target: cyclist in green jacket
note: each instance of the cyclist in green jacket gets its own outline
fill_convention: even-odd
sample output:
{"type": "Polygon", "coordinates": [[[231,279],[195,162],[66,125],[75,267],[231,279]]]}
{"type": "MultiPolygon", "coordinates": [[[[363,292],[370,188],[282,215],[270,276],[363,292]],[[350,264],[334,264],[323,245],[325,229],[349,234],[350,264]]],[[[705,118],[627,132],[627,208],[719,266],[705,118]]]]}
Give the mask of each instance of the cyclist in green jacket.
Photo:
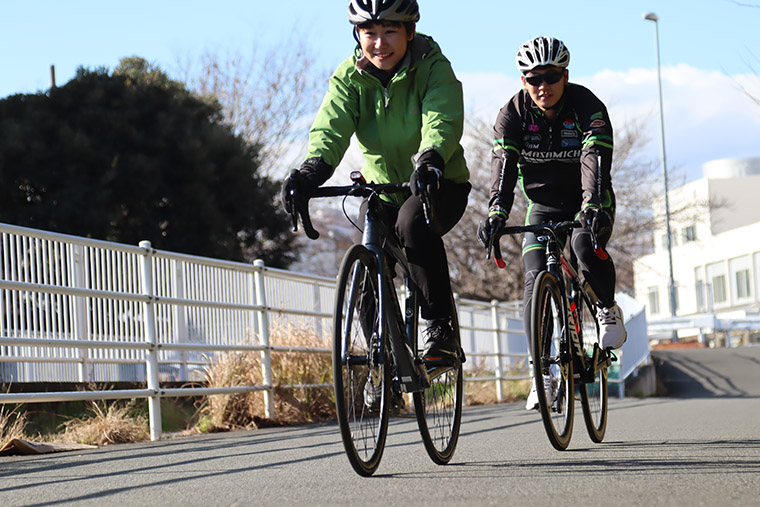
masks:
{"type": "Polygon", "coordinates": [[[283,204],[289,212],[286,196],[292,188],[307,195],[330,178],[347,150],[351,136],[355,134],[364,157],[362,172],[367,182],[382,183],[410,182],[412,194],[396,194],[386,198],[388,215],[408,257],[412,279],[422,292],[421,315],[427,320],[425,357],[435,359],[458,355],[459,347],[450,323],[453,310],[447,258],[442,238],[461,218],[465,210],[471,186],[460,140],[463,132],[463,98],[462,87],[448,61],[432,38],[415,32],[419,14],[417,0],[350,0],[348,14],[357,44],[353,55],[342,63],[331,76],[328,90],[310,131],[307,157],[297,172],[283,182],[283,204]],[[429,195],[436,212],[430,227],[426,222],[421,201],[421,193],[429,195]]]}

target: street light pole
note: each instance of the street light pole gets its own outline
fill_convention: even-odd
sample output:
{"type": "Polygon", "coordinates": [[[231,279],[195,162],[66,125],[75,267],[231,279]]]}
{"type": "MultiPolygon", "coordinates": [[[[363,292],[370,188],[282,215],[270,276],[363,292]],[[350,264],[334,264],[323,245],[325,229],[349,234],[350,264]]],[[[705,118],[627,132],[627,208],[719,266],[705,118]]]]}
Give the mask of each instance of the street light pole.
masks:
{"type": "MultiPolygon", "coordinates": [[[[652,12],[643,14],[644,19],[654,22],[655,28],[657,65],[661,134],[662,158],[664,181],[664,197],[666,229],[666,240],[668,253],[669,269],[669,285],[668,290],[669,294],[670,312],[673,317],[676,315],[676,288],[674,280],[673,267],[672,244],[672,237],[670,223],[669,194],[667,165],[666,160],[664,117],[663,107],[662,88],[659,41],[658,16],[652,12]]],[[[674,330],[673,336],[677,341],[677,334],[674,330]]]]}

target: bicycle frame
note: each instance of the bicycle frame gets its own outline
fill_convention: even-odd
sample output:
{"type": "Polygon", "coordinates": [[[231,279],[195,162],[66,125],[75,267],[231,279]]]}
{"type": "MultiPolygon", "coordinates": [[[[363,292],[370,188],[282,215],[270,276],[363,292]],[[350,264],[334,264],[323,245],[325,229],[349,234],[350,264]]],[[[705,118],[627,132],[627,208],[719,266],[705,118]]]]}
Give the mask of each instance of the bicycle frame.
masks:
{"type": "Polygon", "coordinates": [[[371,194],[369,198],[365,217],[362,244],[373,253],[378,263],[378,284],[380,296],[379,314],[385,317],[380,322],[381,335],[387,334],[397,370],[401,391],[406,392],[418,392],[430,386],[430,381],[425,368],[416,363],[416,352],[410,347],[416,347],[418,314],[417,291],[410,280],[408,262],[398,241],[381,219],[383,212],[378,194],[371,194]],[[407,295],[404,314],[402,316],[393,282],[389,258],[394,260],[404,273],[407,295]]]}
{"type": "MultiPolygon", "coordinates": [[[[418,355],[419,290],[411,279],[408,260],[388,220],[380,195],[409,190],[408,183],[388,184],[367,183],[356,171],[350,176],[355,185],[338,187],[320,187],[303,197],[298,196],[298,189],[291,189],[286,197],[294,232],[300,216],[306,235],[313,240],[319,237],[309,218],[308,199],[316,197],[356,196],[366,198],[361,244],[352,245],[345,254],[338,273],[335,312],[333,318],[333,368],[336,409],[342,440],[350,463],[359,475],[368,476],[375,472],[382,457],[392,410],[402,410],[406,403],[397,393],[411,393],[422,441],[429,456],[436,464],[445,465],[451,460],[458,441],[462,410],[463,382],[461,364],[464,360],[463,352],[458,361],[429,361],[418,355]],[[403,314],[393,281],[396,266],[402,271],[406,292],[403,314]]],[[[430,201],[424,192],[420,197],[427,219],[430,215],[430,201]]],[[[454,310],[452,325],[458,335],[458,321],[454,310]]]]}
{"type": "MultiPolygon", "coordinates": [[[[581,283],[581,278],[573,264],[569,262],[563,251],[557,235],[581,226],[580,222],[575,222],[561,222],[556,224],[506,227],[503,232],[509,234],[528,232],[533,232],[537,234],[540,241],[545,242],[546,270],[556,277],[562,296],[561,300],[562,310],[562,341],[568,345],[565,349],[565,353],[571,353],[576,363],[575,376],[584,382],[591,382],[599,369],[608,367],[612,362],[606,353],[599,355],[600,349],[595,345],[590,362],[583,350],[578,301],[578,296],[584,298],[589,307],[593,307],[586,292],[581,283]]],[[[500,260],[501,256],[497,239],[492,245],[494,252],[494,257],[500,260]]]]}

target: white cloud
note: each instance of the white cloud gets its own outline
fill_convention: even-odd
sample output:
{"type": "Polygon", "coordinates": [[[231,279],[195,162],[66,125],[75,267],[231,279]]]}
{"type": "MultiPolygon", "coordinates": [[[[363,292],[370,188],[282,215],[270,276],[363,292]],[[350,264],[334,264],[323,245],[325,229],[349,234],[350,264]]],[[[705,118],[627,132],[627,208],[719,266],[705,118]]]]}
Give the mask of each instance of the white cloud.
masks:
{"type": "MultiPolygon", "coordinates": [[[[707,161],[722,158],[760,156],[760,106],[752,101],[742,88],[760,100],[760,77],[750,74],[730,76],[714,71],[706,71],[685,64],[662,68],[664,116],[668,164],[669,168],[681,168],[688,181],[701,177],[701,165],[707,161]]],[[[631,69],[623,72],[605,70],[589,77],[571,75],[571,80],[588,87],[605,102],[615,125],[620,125],[632,118],[642,119],[652,130],[648,136],[652,141],[648,148],[647,159],[660,160],[660,131],[657,74],[656,69],[631,69]]],[[[468,113],[492,122],[497,112],[521,86],[518,78],[499,73],[486,74],[463,74],[459,76],[465,91],[465,106],[468,113]]]]}

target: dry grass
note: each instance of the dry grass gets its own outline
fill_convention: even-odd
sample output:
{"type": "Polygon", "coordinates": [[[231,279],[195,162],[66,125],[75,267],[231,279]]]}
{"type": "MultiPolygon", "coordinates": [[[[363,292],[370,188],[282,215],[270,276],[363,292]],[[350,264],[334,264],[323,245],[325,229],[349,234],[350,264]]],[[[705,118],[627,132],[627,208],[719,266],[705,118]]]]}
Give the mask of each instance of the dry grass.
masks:
{"type": "MultiPolygon", "coordinates": [[[[331,383],[332,379],[331,359],[329,354],[316,354],[300,352],[273,352],[271,358],[275,397],[274,403],[278,421],[267,421],[265,417],[264,396],[262,392],[209,396],[201,403],[198,426],[201,431],[221,431],[229,429],[257,427],[269,424],[294,424],[327,420],[335,417],[332,388],[289,388],[290,385],[331,383]]],[[[225,353],[207,370],[205,384],[209,387],[262,385],[261,353],[257,352],[225,353]]],[[[278,345],[296,347],[325,347],[324,343],[312,331],[290,327],[276,327],[272,333],[271,342],[278,345]]]]}
{"type": "Polygon", "coordinates": [[[81,418],[75,418],[63,424],[64,432],[54,437],[58,442],[100,445],[145,441],[150,439],[147,419],[142,415],[136,413],[136,402],[133,400],[126,404],[114,403],[107,405],[103,402],[92,402],[89,407],[90,413],[81,418]]]}
{"type": "Polygon", "coordinates": [[[11,440],[18,438],[20,439],[27,438],[24,433],[27,423],[26,414],[20,411],[20,406],[17,406],[10,410],[6,409],[6,405],[0,405],[0,446],[11,440]]]}
{"type": "MultiPolygon", "coordinates": [[[[476,382],[467,382],[464,384],[465,392],[464,402],[468,406],[494,404],[498,403],[496,387],[495,381],[480,381],[476,382]]],[[[526,399],[531,387],[531,380],[511,380],[509,381],[502,381],[502,394],[503,398],[502,402],[511,402],[526,399]]],[[[474,377],[484,377],[493,376],[493,372],[486,368],[484,360],[481,358],[476,364],[473,369],[468,371],[468,375],[474,377]]],[[[510,376],[517,376],[529,374],[525,365],[518,365],[503,372],[503,375],[510,376]]]]}

